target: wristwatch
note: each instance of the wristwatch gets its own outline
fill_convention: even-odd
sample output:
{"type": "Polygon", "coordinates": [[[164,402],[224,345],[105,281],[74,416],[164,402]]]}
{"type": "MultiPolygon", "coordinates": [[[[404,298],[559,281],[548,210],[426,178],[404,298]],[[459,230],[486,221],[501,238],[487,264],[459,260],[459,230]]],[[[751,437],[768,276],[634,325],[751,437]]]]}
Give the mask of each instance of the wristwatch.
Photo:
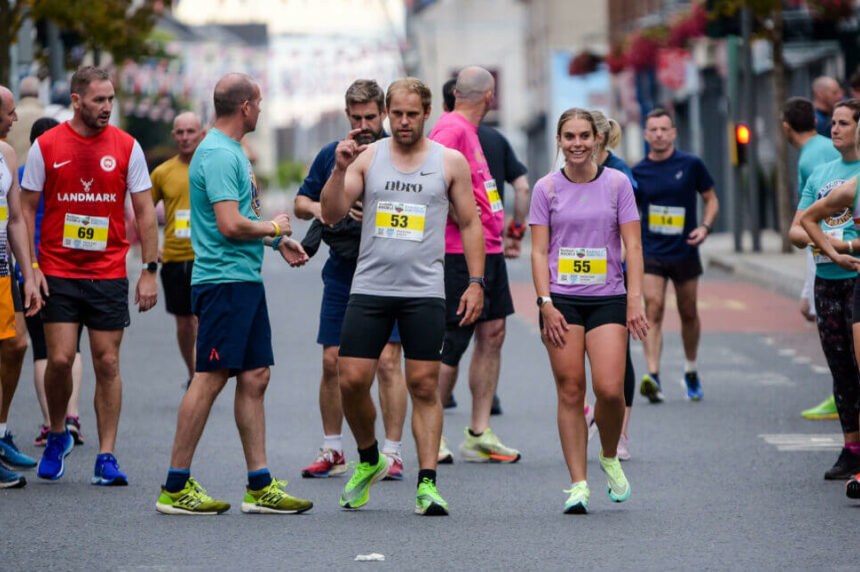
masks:
{"type": "Polygon", "coordinates": [[[707,230],[708,234],[711,234],[713,230],[713,226],[712,224],[704,223],[703,221],[702,226],[707,230]]]}
{"type": "Polygon", "coordinates": [[[537,306],[540,307],[547,303],[552,303],[552,301],[551,297],[547,296],[539,296],[537,299],[537,306]]]}
{"type": "Polygon", "coordinates": [[[469,280],[469,284],[475,283],[480,285],[482,289],[486,290],[486,285],[485,278],[483,277],[470,277],[469,280]]]}
{"type": "Polygon", "coordinates": [[[152,262],[144,263],[142,269],[143,270],[144,270],[150,273],[156,273],[158,269],[158,265],[157,262],[151,261],[152,262]]]}

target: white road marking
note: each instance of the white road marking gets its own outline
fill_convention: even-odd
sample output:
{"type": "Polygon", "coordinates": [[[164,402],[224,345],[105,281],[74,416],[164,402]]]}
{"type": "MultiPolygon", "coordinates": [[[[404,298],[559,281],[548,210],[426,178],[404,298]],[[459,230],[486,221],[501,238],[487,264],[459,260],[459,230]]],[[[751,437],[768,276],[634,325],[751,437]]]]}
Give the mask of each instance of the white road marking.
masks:
{"type": "Polygon", "coordinates": [[[836,433],[834,434],[760,434],[759,437],[763,439],[767,444],[775,446],[780,451],[786,452],[799,451],[811,451],[840,450],[843,446],[843,435],[836,433]]]}

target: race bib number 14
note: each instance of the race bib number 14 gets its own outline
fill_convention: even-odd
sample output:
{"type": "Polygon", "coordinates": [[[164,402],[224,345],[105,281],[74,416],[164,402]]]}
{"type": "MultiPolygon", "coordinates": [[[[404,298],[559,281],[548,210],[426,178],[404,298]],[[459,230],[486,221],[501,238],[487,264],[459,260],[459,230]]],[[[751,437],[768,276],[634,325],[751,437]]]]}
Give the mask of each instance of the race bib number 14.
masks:
{"type": "Polygon", "coordinates": [[[653,233],[665,235],[679,235],[683,233],[685,221],[685,207],[675,207],[661,206],[652,204],[649,205],[648,222],[649,230],[653,233]]]}

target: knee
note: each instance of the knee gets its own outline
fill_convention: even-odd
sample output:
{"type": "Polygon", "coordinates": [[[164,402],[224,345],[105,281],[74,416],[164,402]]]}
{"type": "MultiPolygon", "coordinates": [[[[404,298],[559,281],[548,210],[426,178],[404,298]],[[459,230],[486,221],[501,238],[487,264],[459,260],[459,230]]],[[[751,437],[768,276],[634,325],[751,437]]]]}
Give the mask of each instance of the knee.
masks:
{"type": "Polygon", "coordinates": [[[49,355],[47,361],[48,366],[53,370],[57,370],[65,372],[70,372],[75,362],[75,354],[68,355],[64,353],[56,353],[53,355],[49,355]]]}
{"type": "Polygon", "coordinates": [[[190,339],[192,340],[196,338],[196,324],[193,317],[179,317],[177,320],[177,334],[183,339],[190,339]]]}
{"type": "Polygon", "coordinates": [[[438,375],[434,376],[427,375],[418,379],[412,380],[409,384],[409,390],[412,400],[425,403],[430,403],[438,399],[438,375]]]}
{"type": "Polygon", "coordinates": [[[399,345],[393,348],[387,346],[381,355],[377,367],[377,373],[380,383],[385,384],[393,383],[401,373],[401,365],[399,345]]]}
{"type": "Polygon", "coordinates": [[[623,382],[609,387],[595,387],[594,390],[596,400],[605,406],[616,407],[624,407],[625,405],[623,382]]]}
{"type": "Polygon", "coordinates": [[[27,335],[16,335],[15,337],[3,341],[2,355],[2,359],[10,361],[21,361],[26,353],[28,346],[27,335]]]}
{"type": "Polygon", "coordinates": [[[243,376],[241,384],[244,392],[256,398],[262,398],[267,388],[270,378],[270,368],[262,368],[252,373],[252,375],[243,376]]]}
{"type": "Polygon", "coordinates": [[[334,348],[334,351],[324,350],[322,359],[323,377],[324,382],[330,380],[336,382],[338,374],[338,361],[337,348],[334,348]]]}
{"type": "Polygon", "coordinates": [[[337,381],[342,395],[347,395],[347,396],[369,392],[370,384],[363,376],[341,369],[338,370],[337,381]]]}
{"type": "MultiPolygon", "coordinates": [[[[93,365],[95,374],[97,379],[112,379],[119,376],[119,357],[117,353],[111,352],[93,356],[93,365]]],[[[70,368],[74,360],[69,361],[70,368]]]]}
{"type": "Polygon", "coordinates": [[[558,395],[559,407],[567,409],[583,408],[585,403],[585,385],[578,380],[571,378],[557,379],[558,387],[558,395]]]}
{"type": "Polygon", "coordinates": [[[487,324],[486,327],[478,327],[476,335],[476,350],[481,350],[491,352],[497,352],[501,350],[505,337],[506,329],[504,320],[499,320],[487,324]]]}
{"type": "Polygon", "coordinates": [[[688,324],[695,323],[698,319],[698,315],[697,308],[695,304],[686,304],[682,305],[679,305],[678,312],[679,310],[679,317],[682,322],[688,324]]]}
{"type": "Polygon", "coordinates": [[[665,307],[662,299],[651,297],[645,297],[645,306],[646,314],[650,322],[661,322],[664,314],[665,307]]]}

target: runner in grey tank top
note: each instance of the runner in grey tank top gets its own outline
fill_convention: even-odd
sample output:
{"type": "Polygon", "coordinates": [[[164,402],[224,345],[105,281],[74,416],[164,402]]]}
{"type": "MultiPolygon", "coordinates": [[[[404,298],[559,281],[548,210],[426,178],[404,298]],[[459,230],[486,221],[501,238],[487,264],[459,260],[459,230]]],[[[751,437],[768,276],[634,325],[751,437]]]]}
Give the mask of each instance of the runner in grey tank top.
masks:
{"type": "Polygon", "coordinates": [[[426,158],[419,168],[409,173],[400,172],[390,159],[391,139],[384,139],[377,142],[375,155],[365,177],[364,208],[359,256],[352,286],[351,293],[401,297],[432,297],[444,299],[444,232],[448,211],[448,198],[442,158],[444,147],[432,141],[426,158]]]}
{"type": "Polygon", "coordinates": [[[340,221],[356,200],[363,199],[362,232],[359,257],[343,324],[338,359],[338,373],[344,414],[355,438],[360,460],[338,500],[341,507],[355,510],[368,502],[371,485],[383,479],[389,470],[389,458],[379,454],[374,428],[376,410],[370,392],[377,360],[396,322],[399,329],[406,366],[406,383],[412,399],[412,424],[419,464],[415,512],[424,515],[448,515],[448,504],[436,489],[436,465],[442,425],[442,409],[438,394],[438,378],[446,315],[444,280],[444,234],[449,208],[462,236],[470,281],[459,297],[458,313],[464,326],[475,322],[483,306],[484,238],[473,195],[469,167],[463,155],[430,141],[424,135],[424,125],[430,114],[430,90],[414,77],[392,82],[385,100],[391,127],[391,137],[368,146],[355,141],[360,129],[353,130],[336,148],[336,164],[320,195],[323,221],[340,221]]]}

